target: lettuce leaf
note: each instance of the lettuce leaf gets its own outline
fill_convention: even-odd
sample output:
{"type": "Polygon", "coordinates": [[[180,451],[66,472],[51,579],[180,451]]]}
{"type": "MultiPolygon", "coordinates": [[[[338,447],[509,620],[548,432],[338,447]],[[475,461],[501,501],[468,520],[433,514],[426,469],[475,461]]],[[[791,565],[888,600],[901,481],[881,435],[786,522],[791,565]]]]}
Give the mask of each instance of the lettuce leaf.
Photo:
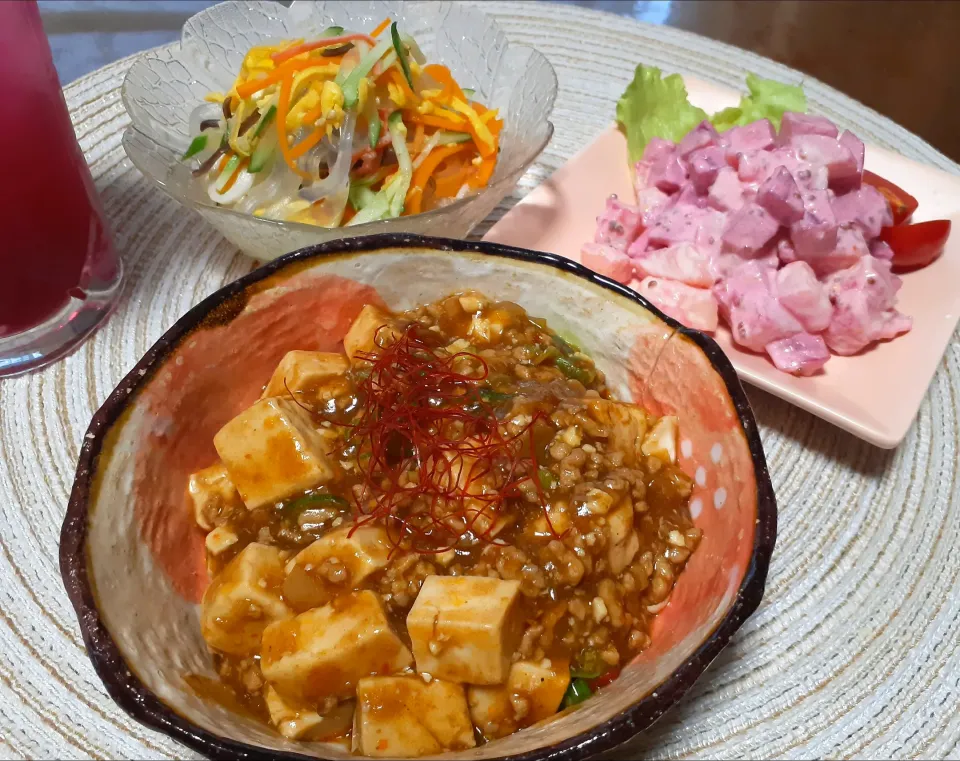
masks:
{"type": "MultiPolygon", "coordinates": [[[[701,122],[708,119],[707,112],[690,104],[684,82],[678,73],[664,77],[660,68],[640,64],[636,68],[634,77],[617,103],[616,114],[618,125],[627,138],[629,159],[631,164],[641,159],[645,148],[651,138],[658,137],[677,142],[701,122]]],[[[719,132],[763,118],[769,118],[777,130],[785,111],[805,112],[808,106],[802,87],[787,85],[748,74],[746,80],[749,95],[742,95],[739,106],[723,109],[709,118],[719,132]]]]}
{"type": "Polygon", "coordinates": [[[672,74],[664,78],[660,69],[639,64],[636,68],[634,78],[618,101],[616,111],[617,122],[627,138],[629,159],[631,164],[641,159],[644,149],[651,138],[659,137],[677,142],[698,124],[707,118],[706,112],[690,104],[684,82],[679,74],[672,74]]]}
{"type": "Polygon", "coordinates": [[[802,113],[807,111],[806,97],[801,87],[783,84],[773,80],[763,79],[749,73],[745,81],[750,94],[742,96],[739,106],[724,109],[709,118],[718,131],[724,131],[735,126],[741,126],[767,117],[778,131],[784,113],[788,111],[802,113]]]}

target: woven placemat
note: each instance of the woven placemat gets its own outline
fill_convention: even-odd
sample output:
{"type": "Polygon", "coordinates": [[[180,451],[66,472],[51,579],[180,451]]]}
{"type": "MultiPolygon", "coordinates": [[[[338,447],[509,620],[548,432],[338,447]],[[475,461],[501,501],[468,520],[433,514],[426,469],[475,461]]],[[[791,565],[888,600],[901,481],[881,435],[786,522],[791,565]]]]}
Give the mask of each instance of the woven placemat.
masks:
{"type": "MultiPolygon", "coordinates": [[[[880,451],[762,392],[751,391],[780,505],[780,533],[764,603],[682,704],[644,735],[625,757],[947,757],[960,755],[960,550],[960,503],[957,453],[960,346],[951,344],[908,437],[895,452],[880,451]]],[[[128,280],[119,309],[103,329],[74,355],[45,371],[0,384],[0,757],[192,757],[183,747],[127,719],[109,699],[89,664],[58,570],[58,536],[83,432],[95,410],[124,374],[175,319],[207,294],[252,269],[252,264],[209,226],[146,182],[125,157],[119,141],[127,120],[118,91],[130,58],[80,79],[65,90],[76,128],[124,258],[128,280]]],[[[796,83],[801,75],[757,56],[683,32],[572,7],[533,3],[493,2],[484,7],[499,17],[510,39],[542,49],[555,66],[560,82],[553,141],[494,218],[599,133],[612,119],[613,105],[638,60],[740,89],[747,71],[796,83]]],[[[804,83],[812,108],[857,131],[864,139],[954,173],[960,168],[896,124],[809,78],[804,83]]]]}

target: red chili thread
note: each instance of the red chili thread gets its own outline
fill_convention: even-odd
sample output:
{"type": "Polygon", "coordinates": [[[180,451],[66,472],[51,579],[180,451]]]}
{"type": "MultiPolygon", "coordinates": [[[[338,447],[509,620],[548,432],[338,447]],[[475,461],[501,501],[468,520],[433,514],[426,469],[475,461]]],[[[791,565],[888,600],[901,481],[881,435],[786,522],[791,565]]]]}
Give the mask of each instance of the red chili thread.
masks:
{"type": "MultiPolygon", "coordinates": [[[[504,431],[494,409],[478,393],[490,370],[481,356],[466,352],[449,355],[430,346],[430,333],[414,322],[391,342],[384,325],[375,333],[375,351],[357,353],[358,358],[370,363],[370,373],[358,384],[359,414],[348,426],[348,441],[355,442],[360,453],[370,451],[368,460],[357,459],[362,478],[359,493],[354,495],[356,527],[380,520],[394,545],[428,555],[454,549],[468,533],[489,544],[498,541],[492,534],[508,500],[520,497],[519,484],[532,479],[546,515],[545,498],[539,481],[532,429],[546,414],[538,411],[516,435],[504,431]],[[524,441],[529,441],[529,457],[525,455],[524,441]],[[454,369],[458,363],[468,363],[468,368],[454,369]]],[[[546,514],[551,533],[557,536],[546,514]]]]}

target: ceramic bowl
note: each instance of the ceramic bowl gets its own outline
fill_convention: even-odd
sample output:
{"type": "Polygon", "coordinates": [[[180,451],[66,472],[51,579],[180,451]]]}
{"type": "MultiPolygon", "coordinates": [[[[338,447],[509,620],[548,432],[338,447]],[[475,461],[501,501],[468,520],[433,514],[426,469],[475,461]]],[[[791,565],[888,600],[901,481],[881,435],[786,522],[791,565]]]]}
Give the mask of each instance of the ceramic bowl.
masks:
{"type": "Polygon", "coordinates": [[[548,120],[557,92],[557,76],[544,55],[528,47],[510,44],[496,22],[473,6],[449,2],[410,3],[388,0],[364,0],[307,2],[296,0],[287,8],[275,2],[223,2],[192,17],[184,26],[180,44],[148,52],[131,66],[122,85],[122,100],[132,122],[121,140],[130,160],[147,177],[176,200],[193,209],[248,255],[265,262],[294,249],[332,239],[383,232],[403,232],[463,237],[512,190],[518,179],[549,142],[554,128],[548,120]],[[343,228],[328,228],[259,218],[215,205],[191,176],[189,167],[179,159],[190,142],[188,115],[209,91],[229,91],[248,48],[269,40],[317,37],[323,29],[335,24],[350,29],[369,30],[388,15],[414,36],[429,61],[446,64],[460,83],[475,90],[479,101],[499,109],[504,123],[497,166],[488,187],[440,209],[417,215],[343,228]]]}
{"type": "Polygon", "coordinates": [[[634,292],[561,257],[490,244],[402,235],[382,235],[321,244],[279,259],[226,286],[189,311],[147,353],[97,411],[85,437],[61,539],[61,569],[92,661],[112,698],[134,718],[211,757],[272,758],[349,758],[342,747],[326,744],[293,744],[267,727],[196,695],[183,679],[188,672],[216,677],[200,632],[198,603],[208,582],[202,534],[194,523],[184,489],[188,474],[214,461],[213,435],[223,424],[255,400],[281,357],[290,349],[336,351],[355,314],[368,302],[403,310],[469,287],[495,298],[515,301],[559,331],[569,331],[594,358],[616,396],[644,404],[655,413],[680,415],[680,465],[697,479],[690,510],[704,537],[655,623],[652,644],[599,696],[542,724],[449,758],[580,759],[623,744],[652,723],[680,699],[760,603],[776,532],[776,504],[752,411],[731,365],[713,341],[666,318],[634,292]]]}

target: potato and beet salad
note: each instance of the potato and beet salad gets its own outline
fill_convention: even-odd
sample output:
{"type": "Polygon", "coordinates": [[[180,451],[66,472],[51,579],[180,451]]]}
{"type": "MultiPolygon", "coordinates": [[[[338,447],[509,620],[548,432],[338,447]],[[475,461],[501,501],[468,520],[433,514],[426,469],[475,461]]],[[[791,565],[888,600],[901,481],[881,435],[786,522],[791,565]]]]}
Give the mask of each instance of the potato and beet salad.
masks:
{"type": "Polygon", "coordinates": [[[344,338],[344,353],[288,352],[256,403],[225,424],[213,439],[220,460],[191,476],[188,490],[205,537],[211,582],[202,602],[201,627],[223,683],[238,701],[291,740],[347,742],[358,755],[408,757],[467,748],[508,735],[589,698],[650,642],[650,626],[702,536],[687,512],[692,482],[677,464],[678,418],[652,416],[641,407],[612,398],[602,373],[582,350],[512,302],[492,302],[478,292],[465,292],[395,315],[368,304],[344,338]]]}

